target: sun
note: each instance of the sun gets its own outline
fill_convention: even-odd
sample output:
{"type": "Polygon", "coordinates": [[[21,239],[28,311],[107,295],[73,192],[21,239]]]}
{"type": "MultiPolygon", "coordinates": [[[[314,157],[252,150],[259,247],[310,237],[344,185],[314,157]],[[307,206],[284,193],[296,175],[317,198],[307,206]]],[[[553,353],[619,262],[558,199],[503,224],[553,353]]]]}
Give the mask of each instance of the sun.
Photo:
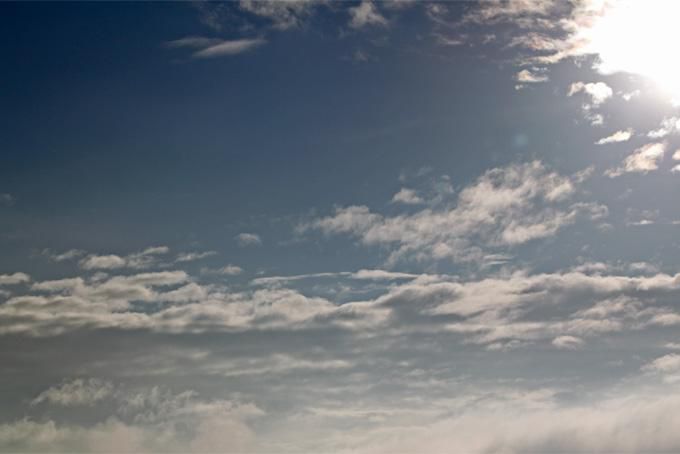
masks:
{"type": "Polygon", "coordinates": [[[642,75],[652,80],[663,90],[669,92],[673,98],[680,98],[680,19],[680,0],[624,0],[616,2],[605,2],[599,13],[593,16],[590,26],[583,29],[580,37],[586,45],[586,53],[598,54],[600,61],[597,69],[603,73],[626,72],[642,75]]]}

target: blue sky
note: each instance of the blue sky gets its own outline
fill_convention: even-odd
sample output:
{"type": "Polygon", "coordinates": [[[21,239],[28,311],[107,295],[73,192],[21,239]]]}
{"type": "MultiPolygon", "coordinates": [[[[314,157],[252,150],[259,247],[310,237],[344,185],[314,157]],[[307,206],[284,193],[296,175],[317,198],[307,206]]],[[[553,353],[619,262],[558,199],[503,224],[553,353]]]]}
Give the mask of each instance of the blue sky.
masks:
{"type": "Polygon", "coordinates": [[[678,297],[680,293],[680,209],[675,201],[680,182],[680,69],[674,57],[679,9],[672,0],[644,2],[519,0],[507,2],[240,1],[227,3],[2,3],[0,24],[5,70],[0,73],[0,248],[0,309],[1,363],[0,450],[83,452],[372,452],[677,451],[678,446],[680,355],[678,297]]]}

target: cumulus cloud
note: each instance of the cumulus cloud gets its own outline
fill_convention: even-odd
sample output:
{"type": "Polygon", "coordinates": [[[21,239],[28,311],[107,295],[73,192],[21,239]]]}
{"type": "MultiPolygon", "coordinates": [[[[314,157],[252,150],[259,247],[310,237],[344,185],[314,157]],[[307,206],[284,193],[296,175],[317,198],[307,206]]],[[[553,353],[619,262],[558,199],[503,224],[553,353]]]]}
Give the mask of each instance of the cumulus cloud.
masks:
{"type": "Polygon", "coordinates": [[[347,234],[357,237],[366,245],[381,245],[395,247],[389,261],[394,262],[404,258],[467,261],[479,262],[487,255],[483,250],[505,248],[554,235],[562,227],[574,223],[579,216],[599,218],[607,215],[606,207],[590,203],[568,203],[576,191],[578,177],[565,177],[549,170],[541,163],[537,161],[490,170],[458,194],[455,206],[436,209],[428,208],[416,213],[388,217],[372,212],[365,206],[338,207],[333,215],[317,219],[300,227],[300,231],[319,230],[327,234],[347,234]]]}
{"type": "Polygon", "coordinates": [[[26,274],[21,272],[17,272],[12,274],[6,274],[0,275],[0,285],[13,285],[23,283],[30,281],[30,277],[26,274]]]}
{"type": "Polygon", "coordinates": [[[350,27],[357,29],[372,25],[383,26],[387,26],[387,20],[380,14],[375,5],[371,0],[362,0],[360,4],[354,7],[349,8],[349,13],[351,18],[350,23],[350,27]]]}
{"type": "MultiPolygon", "coordinates": [[[[50,389],[40,394],[52,403],[71,406],[83,404],[89,405],[108,398],[113,405],[113,410],[102,414],[88,425],[51,419],[37,421],[26,418],[0,425],[0,448],[4,451],[59,452],[233,452],[251,448],[255,438],[249,423],[253,419],[263,416],[264,412],[254,404],[222,399],[205,399],[192,390],[175,393],[161,387],[118,390],[114,393],[112,383],[91,379],[78,381],[50,389]],[[71,386],[67,400],[63,400],[65,386],[71,386]],[[86,386],[101,385],[94,391],[86,386]]],[[[93,419],[91,412],[88,421],[93,419]]]]}
{"type": "Polygon", "coordinates": [[[94,378],[89,379],[77,379],[48,389],[42,392],[35,398],[31,401],[31,405],[37,405],[45,402],[56,405],[67,406],[74,406],[81,405],[90,406],[112,395],[115,390],[111,382],[94,378]]]}
{"type": "Polygon", "coordinates": [[[617,177],[625,173],[641,173],[645,174],[651,171],[658,169],[658,164],[665,154],[666,144],[662,143],[649,143],[637,149],[630,155],[625,158],[622,165],[619,167],[607,170],[604,174],[612,178],[617,177]]]}
{"type": "Polygon", "coordinates": [[[320,3],[318,0],[297,0],[275,1],[245,0],[239,0],[239,7],[240,9],[256,16],[269,20],[274,28],[284,30],[299,27],[307,16],[311,14],[314,7],[320,3]]]}
{"type": "Polygon", "coordinates": [[[240,246],[246,246],[261,245],[262,243],[261,237],[259,235],[252,233],[239,233],[235,238],[237,242],[240,246]]]}
{"type": "Polygon", "coordinates": [[[91,254],[81,259],[79,263],[80,267],[86,270],[107,269],[107,270],[124,268],[141,269],[147,268],[156,264],[158,255],[163,255],[169,253],[169,248],[165,246],[151,247],[139,252],[127,255],[122,257],[114,254],[102,255],[91,254]]]}
{"type": "Polygon", "coordinates": [[[648,132],[647,136],[651,138],[656,139],[663,138],[671,134],[674,134],[680,132],[680,118],[675,117],[664,118],[659,128],[648,132]]]}
{"type": "Polygon", "coordinates": [[[395,194],[392,199],[392,203],[415,204],[419,204],[423,203],[423,198],[419,197],[416,191],[411,189],[405,188],[401,188],[400,191],[395,194]]]}
{"type": "Polygon", "coordinates": [[[574,336],[560,336],[553,339],[552,344],[556,347],[562,349],[577,349],[582,347],[584,343],[582,339],[574,336]]]}
{"type": "Polygon", "coordinates": [[[516,74],[516,78],[517,82],[524,83],[534,83],[545,82],[549,80],[548,76],[542,71],[536,70],[523,69],[516,74]]]}
{"type": "Polygon", "coordinates": [[[613,95],[613,89],[603,82],[591,83],[575,82],[570,85],[568,93],[568,96],[572,96],[578,93],[584,93],[590,97],[590,103],[595,106],[598,106],[603,103],[613,95]]]}
{"type": "Polygon", "coordinates": [[[632,137],[633,133],[632,129],[625,130],[620,130],[615,132],[609,136],[603,138],[594,143],[597,145],[602,145],[606,144],[623,142],[627,141],[632,137]]]}

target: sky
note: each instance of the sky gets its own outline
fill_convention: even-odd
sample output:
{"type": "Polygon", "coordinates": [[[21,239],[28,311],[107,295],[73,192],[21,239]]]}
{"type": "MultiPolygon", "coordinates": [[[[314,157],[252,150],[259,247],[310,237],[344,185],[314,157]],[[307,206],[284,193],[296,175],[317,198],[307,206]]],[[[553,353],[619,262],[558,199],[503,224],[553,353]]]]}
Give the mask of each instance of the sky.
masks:
{"type": "Polygon", "coordinates": [[[680,452],[680,240],[680,65],[677,59],[679,3],[673,0],[531,0],[468,2],[276,0],[227,2],[0,2],[0,153],[0,452],[361,453],[680,452]]]}

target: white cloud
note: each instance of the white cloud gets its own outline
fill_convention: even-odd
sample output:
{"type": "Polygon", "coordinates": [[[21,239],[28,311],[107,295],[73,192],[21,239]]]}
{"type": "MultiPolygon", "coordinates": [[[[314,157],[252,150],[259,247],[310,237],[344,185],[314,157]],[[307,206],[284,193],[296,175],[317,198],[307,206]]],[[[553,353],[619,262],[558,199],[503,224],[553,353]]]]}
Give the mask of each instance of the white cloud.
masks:
{"type": "Polygon", "coordinates": [[[405,188],[401,188],[399,192],[393,195],[392,202],[394,203],[415,204],[419,204],[423,203],[423,199],[418,196],[417,192],[411,189],[405,188]]]}
{"type": "Polygon", "coordinates": [[[541,71],[536,70],[532,71],[528,69],[523,69],[516,74],[516,80],[521,83],[536,83],[545,82],[549,80],[548,76],[541,71]]]}
{"type": "Polygon", "coordinates": [[[658,169],[658,163],[664,156],[666,145],[663,143],[649,143],[637,149],[630,155],[626,157],[620,167],[607,170],[604,174],[612,178],[620,176],[625,173],[645,173],[658,169]]]}
{"type": "Polygon", "coordinates": [[[252,233],[239,233],[235,238],[237,242],[240,246],[244,246],[259,245],[263,243],[260,236],[256,234],[252,233]]]}
{"type": "Polygon", "coordinates": [[[210,46],[198,51],[193,54],[193,58],[213,58],[225,56],[230,56],[240,54],[256,48],[266,43],[266,40],[259,38],[254,38],[252,39],[241,39],[226,41],[210,46]]]}
{"type": "Polygon", "coordinates": [[[351,17],[350,23],[350,27],[357,29],[372,25],[387,26],[387,20],[381,15],[374,4],[371,0],[362,0],[362,2],[357,6],[349,8],[349,12],[351,17]]]}
{"type": "Polygon", "coordinates": [[[203,252],[199,252],[183,253],[178,256],[174,261],[180,263],[183,262],[189,262],[199,260],[208,257],[212,256],[217,255],[217,251],[207,251],[203,252]]]}
{"type": "Polygon", "coordinates": [[[192,55],[193,58],[199,58],[203,59],[237,55],[254,49],[266,43],[263,38],[249,38],[230,40],[226,40],[215,38],[210,38],[195,36],[190,36],[167,42],[166,45],[171,48],[188,48],[195,49],[192,55]]]}
{"type": "Polygon", "coordinates": [[[565,177],[550,171],[541,162],[528,163],[490,170],[459,193],[455,208],[444,207],[437,209],[428,208],[416,213],[387,217],[372,212],[366,206],[353,206],[337,209],[334,215],[318,219],[301,226],[300,231],[317,229],[327,234],[348,234],[358,237],[364,244],[392,246],[391,262],[404,258],[436,260],[447,259],[478,262],[486,256],[483,249],[508,247],[551,236],[564,226],[574,223],[578,216],[601,217],[606,216],[606,207],[585,203],[567,203],[576,191],[577,178],[565,177]]]}
{"type": "Polygon", "coordinates": [[[228,265],[213,271],[219,274],[228,275],[232,276],[241,274],[244,270],[240,267],[235,265],[228,265]]]}
{"type": "Polygon", "coordinates": [[[271,21],[274,28],[281,30],[285,30],[298,27],[301,25],[305,17],[311,14],[313,8],[320,2],[316,0],[297,0],[275,1],[247,0],[239,0],[239,6],[242,10],[260,17],[266,18],[271,21]]]}
{"type": "MultiPolygon", "coordinates": [[[[169,248],[165,246],[149,247],[141,252],[133,253],[123,257],[114,254],[104,255],[99,255],[91,254],[81,259],[79,263],[80,267],[87,270],[104,269],[108,270],[125,268],[140,269],[145,269],[157,264],[157,256],[169,253],[169,248]]],[[[73,255],[70,250],[67,254],[75,257],[83,254],[73,255]]]]}
{"type": "Polygon", "coordinates": [[[48,389],[40,393],[37,397],[32,400],[31,405],[37,405],[43,403],[47,403],[64,406],[76,406],[80,405],[91,406],[102,400],[111,396],[114,391],[113,385],[108,381],[92,378],[87,380],[81,379],[76,379],[48,389]]]}
{"type": "Polygon", "coordinates": [[[633,129],[629,129],[625,130],[620,130],[615,132],[609,136],[603,138],[594,143],[600,145],[614,143],[623,142],[627,141],[632,137],[633,133],[633,129]]]}
{"type": "Polygon", "coordinates": [[[0,285],[12,285],[29,282],[30,278],[27,274],[19,272],[15,272],[17,273],[0,275],[0,285]]]}
{"type": "Polygon", "coordinates": [[[555,338],[552,342],[554,346],[560,349],[577,349],[583,347],[584,343],[582,339],[578,338],[579,337],[564,335],[566,336],[560,336],[555,338]]]}
{"type": "Polygon", "coordinates": [[[671,117],[667,118],[664,118],[661,125],[658,129],[648,132],[647,136],[655,139],[662,138],[672,134],[680,132],[680,118],[676,117],[671,117]]]}
{"type": "MultiPolygon", "coordinates": [[[[89,413],[87,425],[48,419],[39,422],[26,418],[12,422],[0,424],[0,450],[6,451],[53,452],[116,452],[126,453],[149,452],[239,452],[252,449],[256,437],[249,425],[251,420],[263,416],[264,412],[254,404],[222,399],[203,399],[195,391],[186,391],[175,394],[159,387],[113,391],[113,383],[101,382],[107,390],[105,397],[77,387],[69,396],[78,396],[76,402],[57,400],[50,402],[65,405],[89,405],[106,397],[117,405],[99,417],[89,413]]],[[[51,388],[41,395],[61,396],[61,388],[51,388]]],[[[87,386],[94,383],[90,380],[82,382],[87,386]]]]}
{"type": "Polygon", "coordinates": [[[676,372],[680,370],[680,354],[673,353],[657,358],[651,362],[643,366],[643,370],[652,372],[663,373],[676,372]]]}
{"type": "Polygon", "coordinates": [[[598,106],[603,103],[613,95],[613,89],[603,82],[591,83],[575,82],[570,85],[568,93],[568,96],[572,96],[578,93],[584,93],[590,97],[591,105],[598,106]]]}

